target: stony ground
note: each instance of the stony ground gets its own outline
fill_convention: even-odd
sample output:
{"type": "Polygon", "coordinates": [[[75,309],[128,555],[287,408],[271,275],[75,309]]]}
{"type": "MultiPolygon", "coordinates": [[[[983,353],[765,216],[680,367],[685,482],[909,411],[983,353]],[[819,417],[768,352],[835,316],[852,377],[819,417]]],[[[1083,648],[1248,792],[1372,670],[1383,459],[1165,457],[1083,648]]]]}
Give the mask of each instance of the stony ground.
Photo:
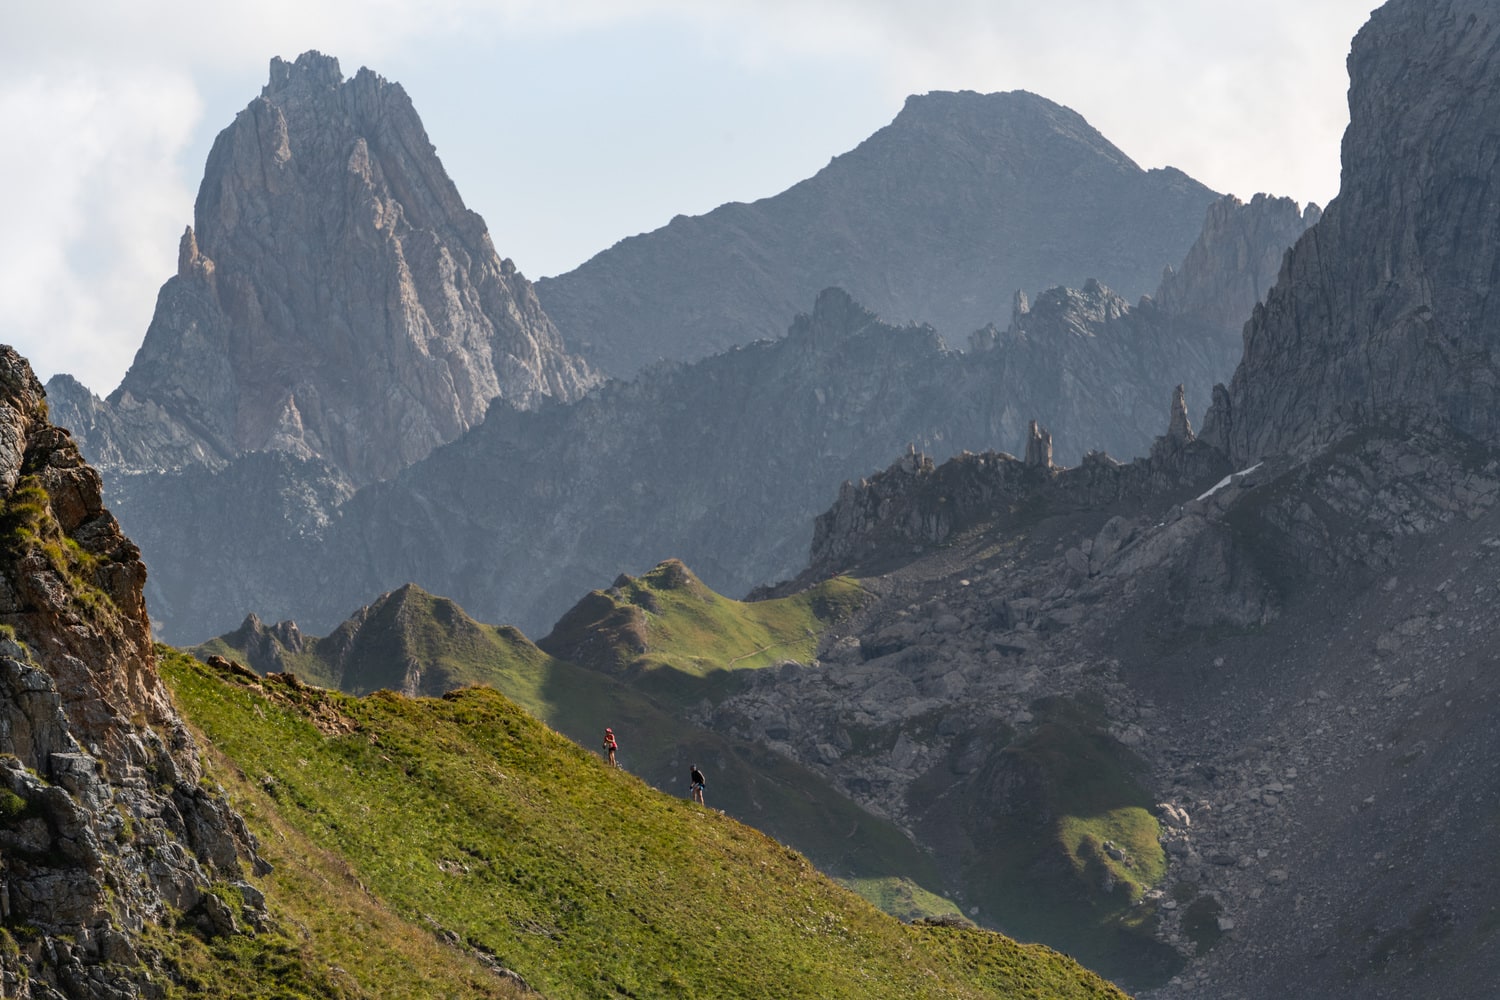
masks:
{"type": "Polygon", "coordinates": [[[912,783],[949,759],[965,734],[998,722],[1023,730],[1040,695],[1091,693],[1104,698],[1115,739],[1147,760],[1170,868],[1154,897],[1163,915],[1160,937],[1187,956],[1198,950],[1177,921],[1176,887],[1188,882],[1217,902],[1217,943],[1154,997],[1279,997],[1292,981],[1319,982],[1322,995],[1376,995],[1454,981],[1485,946],[1483,891],[1458,884],[1484,851],[1462,843],[1488,807],[1490,662],[1497,627],[1490,609],[1500,588],[1500,513],[1495,513],[1496,464],[1447,442],[1362,438],[1306,466],[1259,469],[1202,498],[1156,510],[1120,508],[1060,515],[1006,536],[979,529],[869,579],[878,599],[810,665],[786,665],[719,709],[717,723],[824,770],[861,803],[911,829],[912,783]],[[898,731],[872,749],[861,733],[898,731]],[[1456,839],[1453,851],[1433,842],[1439,832],[1456,839]]]}

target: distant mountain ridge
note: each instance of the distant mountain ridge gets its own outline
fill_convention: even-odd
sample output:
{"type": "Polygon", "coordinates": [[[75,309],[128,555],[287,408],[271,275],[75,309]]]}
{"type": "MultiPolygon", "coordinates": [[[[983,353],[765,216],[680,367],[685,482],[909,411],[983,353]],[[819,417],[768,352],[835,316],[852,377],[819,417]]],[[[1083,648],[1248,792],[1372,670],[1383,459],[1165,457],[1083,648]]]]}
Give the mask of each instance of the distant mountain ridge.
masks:
{"type": "MultiPolygon", "coordinates": [[[[796,574],[805,564],[813,519],[836,495],[840,481],[864,477],[910,445],[940,456],[1005,446],[1021,450],[1032,418],[1052,427],[1058,460],[1076,464],[1086,449],[1106,448],[1125,457],[1144,450],[1163,423],[1172,386],[1184,382],[1198,401],[1229,371],[1240,345],[1239,325],[1196,309],[1192,291],[1176,293],[1187,307],[1132,306],[1096,282],[1078,290],[1055,290],[1016,312],[1006,332],[981,331],[967,353],[953,352],[931,328],[887,325],[841,290],[827,290],[785,336],[691,364],[660,367],[629,383],[609,382],[577,402],[523,413],[498,404],[480,426],[392,479],[353,493],[332,493],[317,464],[247,455],[217,474],[192,469],[179,475],[115,478],[123,518],[153,557],[152,600],[164,628],[227,629],[249,611],[329,630],[373,594],[412,580],[458,601],[477,615],[540,633],[598,581],[679,556],[719,591],[734,594],[796,574]],[[219,566],[209,580],[188,569],[219,566]]],[[[1313,217],[1288,200],[1261,197],[1246,205],[1229,198],[1211,213],[1196,253],[1162,287],[1219,287],[1248,314],[1254,288],[1269,285],[1283,250],[1313,217]]]]}
{"type": "MultiPolygon", "coordinates": [[[[937,95],[914,100],[899,122],[851,158],[862,181],[898,192],[938,185],[905,216],[930,243],[953,249],[972,236],[1023,258],[1050,245],[1088,247],[1098,260],[1118,261],[1120,248],[1189,241],[1164,237],[1161,191],[1190,192],[1199,242],[1159,287],[1163,303],[1130,303],[1098,282],[1039,295],[1033,308],[1000,289],[1007,329],[988,324],[958,353],[932,328],[884,323],[844,291],[818,297],[811,316],[782,335],[698,363],[666,365],[572,401],[587,373],[571,367],[527,282],[494,255],[480,221],[458,200],[402,90],[366,70],[345,81],[332,58],[309,52],[292,64],[276,60],[266,91],[222,134],[208,165],[197,214],[136,363],[112,398],[99,401],[66,375],[53,379],[53,410],[103,470],[120,516],[152,564],[147,589],[162,635],[198,640],[255,612],[329,629],[374,594],[411,580],[461,601],[483,617],[541,631],[596,582],[680,555],[720,590],[737,595],[800,570],[812,521],[845,479],[859,479],[911,444],[934,454],[1022,446],[1030,419],[1050,426],[1059,458],[1071,463],[1093,448],[1128,456],[1148,445],[1171,387],[1181,382],[1199,402],[1238,358],[1240,322],[1309,218],[1287,199],[1223,200],[1203,214],[1201,186],[1140,171],[1075,114],[1032,95],[937,95]],[[988,171],[1002,166],[1033,187],[1065,175],[1084,185],[1058,194],[1070,211],[1020,198],[1005,217],[1026,220],[1034,246],[951,202],[993,200],[988,171]],[[505,369],[520,383],[504,390],[488,374],[505,369]],[[1143,190],[1154,208],[1132,214],[1143,190]]],[[[823,176],[796,197],[829,196],[823,209],[800,212],[809,226],[847,194],[823,176]]]]}
{"type": "Polygon", "coordinates": [[[824,287],[839,286],[892,324],[931,323],[946,337],[959,338],[1008,314],[1011,296],[1096,279],[1132,300],[1155,289],[1165,266],[1176,265],[1202,227],[1204,211],[1218,195],[1175,169],[1143,170],[1072,110],[1025,91],[985,94],[964,91],[912,95],[894,121],[815,175],[778,195],[747,204],[734,203],[622,241],[567,274],[538,281],[537,294],[570,345],[609,375],[627,378],[658,359],[695,360],[753,340],[779,336],[787,321],[824,287]]]}
{"type": "Polygon", "coordinates": [[[177,274],[164,284],[146,337],[121,385],[105,400],[94,399],[75,381],[59,375],[50,389],[59,416],[101,466],[141,470],[201,464],[216,468],[244,453],[270,450],[324,462],[356,484],[387,477],[479,422],[493,398],[524,409],[547,399],[574,399],[594,380],[585,365],[567,353],[524,276],[498,255],[481,218],[464,206],[402,88],[365,69],[346,81],[333,57],[307,51],[293,63],[273,58],[267,87],[214,141],[195,208],[195,219],[181,239],[177,274]]]}

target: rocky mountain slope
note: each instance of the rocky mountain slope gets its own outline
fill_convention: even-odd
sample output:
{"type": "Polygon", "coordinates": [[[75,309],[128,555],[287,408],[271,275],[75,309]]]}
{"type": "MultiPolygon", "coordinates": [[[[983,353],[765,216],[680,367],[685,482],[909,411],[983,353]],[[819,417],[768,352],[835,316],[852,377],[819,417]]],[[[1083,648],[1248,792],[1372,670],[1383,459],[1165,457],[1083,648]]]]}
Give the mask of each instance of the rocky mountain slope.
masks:
{"type": "Polygon", "coordinates": [[[967,353],[952,351],[930,327],[890,327],[838,290],[829,290],[779,340],[757,343],[690,365],[658,369],[630,383],[610,383],[576,403],[525,413],[496,405],[483,424],[395,478],[350,496],[315,463],[250,455],[213,474],[199,468],[171,476],[124,476],[112,480],[122,518],[153,560],[152,605],[168,636],[201,641],[209,630],[227,630],[249,610],[269,618],[295,617],[317,632],[330,629],[373,594],[412,580],[453,598],[485,619],[512,622],[538,635],[596,582],[679,556],[721,592],[734,593],[796,573],[805,559],[808,525],[844,481],[864,475],[910,444],[941,456],[997,446],[1023,448],[1029,419],[1050,422],[1061,455],[1077,462],[1085,442],[1127,456],[1144,450],[1158,426],[1169,386],[1184,381],[1201,397],[1229,371],[1240,342],[1240,327],[1200,303],[1237,300],[1248,315],[1256,291],[1270,283],[1281,252],[1317,214],[1285,199],[1260,198],[1244,205],[1229,199],[1216,206],[1183,266],[1163,281],[1168,307],[1147,299],[1133,307],[1098,283],[1048,292],[1029,308],[1018,307],[1006,332],[979,332],[967,353]]]}
{"type": "Polygon", "coordinates": [[[290,63],[273,58],[268,85],[218,138],[211,150],[191,225],[181,238],[178,273],[164,284],[151,325],[125,380],[103,401],[62,375],[48,387],[59,421],[75,430],[86,453],[105,468],[160,470],[194,463],[217,467],[245,452],[278,451],[323,461],[355,484],[387,477],[478,423],[494,398],[524,409],[548,399],[575,399],[593,380],[585,365],[568,354],[526,279],[497,253],[481,218],[463,206],[404,91],[365,68],[346,81],[336,59],[311,51],[290,63]]]}
{"type": "Polygon", "coordinates": [[[146,574],[138,553],[101,501],[99,475],[83,463],[68,433],[50,424],[41,386],[24,360],[5,347],[0,350],[0,859],[0,983],[6,996],[102,998],[161,995],[161,946],[175,934],[233,935],[265,914],[243,876],[261,868],[252,836],[215,786],[203,779],[198,750],[159,679],[141,587],[146,574]]]}
{"type": "Polygon", "coordinates": [[[1378,421],[1442,422],[1489,444],[1500,440],[1494,331],[1500,324],[1500,303],[1491,299],[1500,248],[1489,115],[1500,103],[1500,81],[1490,60],[1494,42],[1484,5],[1435,5],[1420,14],[1403,4],[1387,4],[1365,29],[1350,58],[1350,123],[1343,142],[1344,187],[1323,222],[1298,243],[1276,288],[1247,331],[1244,360],[1206,428],[1238,461],[1321,446],[1354,428],[1378,421]],[[1422,45],[1396,44],[1407,33],[1422,45]]]}
{"type": "Polygon", "coordinates": [[[715,707],[716,725],[743,738],[768,740],[933,846],[978,919],[1069,947],[1159,998],[1388,997],[1486,994],[1500,969],[1493,871],[1497,740],[1494,595],[1500,592],[1500,452],[1491,433],[1489,264],[1495,245],[1493,217],[1473,205],[1495,183],[1500,16],[1478,0],[1389,1],[1357,36],[1351,56],[1351,111],[1341,195],[1289,255],[1277,284],[1246,330],[1246,356],[1229,388],[1218,390],[1203,439],[1193,439],[1179,409],[1150,457],[1126,468],[1095,460],[1064,472],[1049,467],[1040,431],[1026,461],[976,454],[938,465],[915,455],[846,490],[820,523],[811,575],[853,571],[878,598],[802,670],[783,670],[715,707]],[[1178,953],[1182,968],[1147,948],[1121,949],[1079,916],[1112,917],[1178,953]],[[1034,890],[1061,866],[1095,886],[1065,905],[1034,890]]]}
{"type": "Polygon", "coordinates": [[[662,229],[622,241],[568,274],[539,281],[537,293],[570,345],[611,376],[629,377],[658,359],[695,360],[750,341],[779,336],[791,317],[825,287],[840,286],[890,323],[931,322],[945,337],[960,337],[1008,314],[1012,295],[1097,279],[1132,300],[1156,287],[1164,267],[1176,264],[1199,230],[1214,193],[1174,169],[1144,171],[1073,111],[1032,94],[935,93],[910,97],[894,121],[814,176],[771,198],[723,206],[701,217],[678,217],[662,229]]]}

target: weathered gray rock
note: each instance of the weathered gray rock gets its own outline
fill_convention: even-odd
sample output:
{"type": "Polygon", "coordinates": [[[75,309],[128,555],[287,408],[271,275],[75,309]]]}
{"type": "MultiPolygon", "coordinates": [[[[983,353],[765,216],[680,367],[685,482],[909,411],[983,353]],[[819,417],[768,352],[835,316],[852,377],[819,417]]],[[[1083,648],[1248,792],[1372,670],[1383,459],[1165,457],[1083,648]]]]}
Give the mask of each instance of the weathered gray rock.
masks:
{"type": "Polygon", "coordinates": [[[54,380],[59,420],[75,429],[86,453],[102,465],[155,470],[199,461],[215,467],[245,452],[274,450],[327,462],[357,484],[388,477],[480,421],[493,398],[521,408],[576,398],[593,379],[584,365],[567,354],[526,279],[496,253],[482,220],[462,204],[403,89],[365,69],[345,81],[335,59],[310,51],[292,63],[273,59],[269,85],[214,142],[196,205],[194,223],[181,238],[178,273],[163,286],[147,336],[121,386],[104,402],[87,396],[74,381],[54,380]]]}
{"type": "Polygon", "coordinates": [[[145,981],[130,934],[168,917],[169,907],[188,912],[201,902],[211,878],[240,877],[242,861],[257,866],[253,838],[222,797],[201,787],[197,751],[158,677],[142,590],[146,574],[137,550],[101,503],[99,475],[83,463],[69,435],[48,423],[42,389],[27,364],[8,348],[0,348],[0,480],[6,528],[0,549],[0,809],[0,918],[33,928],[20,952],[0,953],[0,976],[16,986],[11,996],[132,997],[145,981]]]}
{"type": "Polygon", "coordinates": [[[1205,433],[1243,467],[1263,456],[1324,446],[1353,428],[1398,421],[1420,428],[1440,421],[1486,442],[1500,441],[1500,365],[1495,359],[1500,332],[1500,300],[1491,294],[1500,264],[1500,213],[1494,188],[1500,83],[1491,63],[1497,46],[1494,8],[1477,0],[1427,4],[1387,3],[1364,26],[1350,56],[1350,124],[1344,138],[1341,193],[1289,254],[1276,287],[1246,329],[1245,355],[1226,394],[1216,400],[1205,433]]]}

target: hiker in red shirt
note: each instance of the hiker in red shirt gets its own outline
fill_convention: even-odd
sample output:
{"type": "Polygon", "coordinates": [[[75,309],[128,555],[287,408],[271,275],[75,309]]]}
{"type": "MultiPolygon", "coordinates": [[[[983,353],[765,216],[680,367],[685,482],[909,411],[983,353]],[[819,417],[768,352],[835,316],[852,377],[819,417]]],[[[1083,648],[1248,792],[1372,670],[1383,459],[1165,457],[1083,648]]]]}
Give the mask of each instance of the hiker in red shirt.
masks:
{"type": "Polygon", "coordinates": [[[611,766],[619,767],[616,756],[618,747],[616,738],[611,728],[606,728],[604,736],[603,749],[608,762],[611,766]]]}

